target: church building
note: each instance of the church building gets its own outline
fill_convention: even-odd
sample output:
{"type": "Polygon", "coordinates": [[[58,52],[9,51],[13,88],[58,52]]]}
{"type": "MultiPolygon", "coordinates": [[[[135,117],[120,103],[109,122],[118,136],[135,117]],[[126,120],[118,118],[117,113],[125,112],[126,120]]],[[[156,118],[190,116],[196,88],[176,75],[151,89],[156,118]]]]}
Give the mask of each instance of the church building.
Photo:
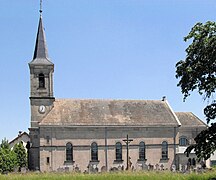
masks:
{"type": "Polygon", "coordinates": [[[178,169],[184,168],[188,163],[196,165],[196,156],[192,152],[188,157],[183,153],[187,146],[194,143],[194,138],[199,132],[207,127],[203,122],[192,113],[188,112],[174,112],[165,97],[160,100],[130,100],[100,99],[59,99],[54,97],[53,81],[54,65],[48,56],[48,52],[42,19],[42,15],[40,15],[35,47],[33,58],[29,64],[30,74],[30,87],[31,127],[29,128],[30,142],[28,148],[29,170],[39,170],[43,172],[56,171],[74,171],[85,172],[108,171],[118,169],[132,169],[136,170],[149,169],[169,169],[174,166],[178,169]]]}

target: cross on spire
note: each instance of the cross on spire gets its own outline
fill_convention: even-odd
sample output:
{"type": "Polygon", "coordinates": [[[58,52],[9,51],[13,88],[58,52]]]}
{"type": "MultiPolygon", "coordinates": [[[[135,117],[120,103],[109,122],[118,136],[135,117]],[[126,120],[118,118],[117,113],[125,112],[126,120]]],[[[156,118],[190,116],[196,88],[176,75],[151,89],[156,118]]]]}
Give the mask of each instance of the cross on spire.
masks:
{"type": "Polygon", "coordinates": [[[41,15],[42,13],[42,0],[40,0],[40,10],[39,11],[41,15]]]}

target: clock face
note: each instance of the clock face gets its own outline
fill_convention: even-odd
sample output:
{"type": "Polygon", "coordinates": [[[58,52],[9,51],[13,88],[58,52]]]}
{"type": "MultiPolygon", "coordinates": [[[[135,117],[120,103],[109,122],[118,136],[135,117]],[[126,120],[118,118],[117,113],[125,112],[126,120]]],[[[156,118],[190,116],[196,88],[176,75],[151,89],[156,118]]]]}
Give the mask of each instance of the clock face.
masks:
{"type": "Polygon", "coordinates": [[[45,113],[46,109],[47,108],[43,105],[39,106],[39,112],[41,113],[45,113]]]}

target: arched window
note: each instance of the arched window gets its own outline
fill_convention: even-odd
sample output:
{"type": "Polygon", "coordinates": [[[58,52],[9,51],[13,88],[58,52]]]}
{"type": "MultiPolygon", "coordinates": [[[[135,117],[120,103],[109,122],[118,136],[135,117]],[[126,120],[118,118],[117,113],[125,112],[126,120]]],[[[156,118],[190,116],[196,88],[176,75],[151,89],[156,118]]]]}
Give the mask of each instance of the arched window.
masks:
{"type": "Polygon", "coordinates": [[[162,144],[162,159],[168,159],[168,143],[165,141],[163,141],[162,144]]]}
{"type": "Polygon", "coordinates": [[[180,136],[179,143],[180,146],[185,146],[189,145],[188,141],[186,137],[182,136],[181,138],[180,136]]]}
{"type": "Polygon", "coordinates": [[[139,160],[144,161],[145,159],[145,143],[144,142],[140,142],[139,147],[139,160]]]}
{"type": "Polygon", "coordinates": [[[45,88],[45,77],[43,73],[40,73],[39,76],[39,88],[45,88]]]}
{"type": "Polygon", "coordinates": [[[66,161],[73,161],[73,147],[71,143],[67,143],[66,146],[66,161]]]}
{"type": "Polygon", "coordinates": [[[116,160],[118,161],[122,161],[122,144],[119,142],[117,142],[116,145],[116,160]]]}
{"type": "Polygon", "coordinates": [[[91,160],[94,161],[98,161],[98,147],[97,143],[93,142],[91,145],[91,160]]]}

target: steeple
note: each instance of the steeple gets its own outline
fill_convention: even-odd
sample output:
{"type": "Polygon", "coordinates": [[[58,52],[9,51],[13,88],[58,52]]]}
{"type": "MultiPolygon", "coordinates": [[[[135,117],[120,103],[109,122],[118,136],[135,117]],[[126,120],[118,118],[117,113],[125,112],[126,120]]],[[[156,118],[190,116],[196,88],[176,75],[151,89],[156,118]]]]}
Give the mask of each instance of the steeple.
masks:
{"type": "Polygon", "coordinates": [[[38,28],[35,47],[33,59],[29,64],[30,74],[30,93],[31,115],[31,120],[30,137],[31,147],[29,150],[30,155],[28,160],[29,162],[29,169],[34,170],[40,167],[40,143],[39,124],[44,117],[50,112],[53,107],[53,104],[55,100],[53,93],[53,82],[54,64],[49,60],[46,42],[44,29],[42,21],[42,0],[40,0],[40,15],[38,28]]]}
{"type": "Polygon", "coordinates": [[[49,60],[47,47],[46,42],[44,29],[42,21],[42,8],[40,8],[40,15],[38,28],[34,53],[33,58],[33,59],[29,64],[30,72],[31,88],[31,92],[30,99],[41,98],[49,99],[53,99],[53,80],[54,64],[49,60]]]}
{"type": "Polygon", "coordinates": [[[48,55],[48,51],[46,42],[45,33],[42,20],[42,13],[41,15],[42,10],[40,10],[40,15],[38,29],[36,40],[35,48],[34,52],[33,59],[29,64],[31,65],[32,64],[48,64],[46,65],[51,64],[49,65],[53,64],[49,59],[48,55]]]}
{"type": "Polygon", "coordinates": [[[40,15],[38,30],[37,35],[35,49],[33,59],[39,58],[43,58],[48,59],[48,52],[46,43],[45,34],[42,21],[42,16],[40,15]]]}

